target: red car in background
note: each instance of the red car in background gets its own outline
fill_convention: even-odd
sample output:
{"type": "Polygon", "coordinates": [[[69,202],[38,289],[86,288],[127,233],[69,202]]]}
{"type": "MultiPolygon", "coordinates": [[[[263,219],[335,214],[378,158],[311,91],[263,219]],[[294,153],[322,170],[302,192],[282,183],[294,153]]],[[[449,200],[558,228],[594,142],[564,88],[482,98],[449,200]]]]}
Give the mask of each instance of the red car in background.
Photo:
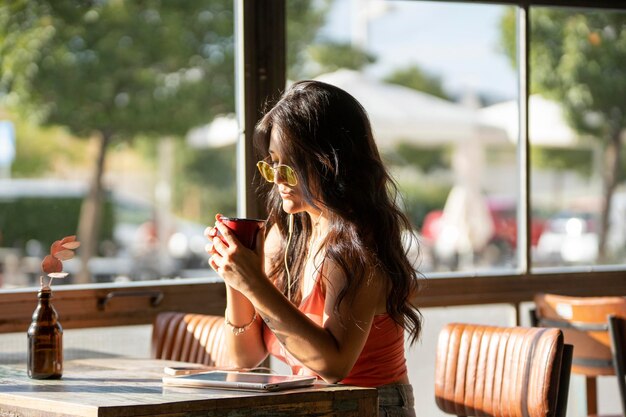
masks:
{"type": "MultiPolygon", "coordinates": [[[[497,250],[496,256],[491,256],[497,264],[509,262],[514,259],[517,246],[517,202],[509,199],[505,199],[489,198],[487,203],[494,227],[494,232],[487,246],[488,249],[493,249],[497,250]]],[[[426,245],[433,248],[442,228],[442,210],[434,210],[426,214],[424,218],[421,234],[426,245]]],[[[538,216],[533,216],[531,220],[531,246],[536,247],[543,232],[546,224],[546,220],[538,216]]],[[[436,258],[436,253],[432,255],[436,258]]]]}

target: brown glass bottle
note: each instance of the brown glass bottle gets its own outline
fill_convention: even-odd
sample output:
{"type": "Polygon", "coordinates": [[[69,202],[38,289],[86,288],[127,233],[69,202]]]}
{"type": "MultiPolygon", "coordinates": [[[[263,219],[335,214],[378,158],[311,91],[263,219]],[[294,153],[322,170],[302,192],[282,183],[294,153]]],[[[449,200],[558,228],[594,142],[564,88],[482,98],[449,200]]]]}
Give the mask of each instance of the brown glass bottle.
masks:
{"type": "Polygon", "coordinates": [[[32,321],[27,333],[28,337],[27,370],[29,378],[40,379],[56,379],[61,378],[63,369],[63,358],[62,337],[63,331],[58,319],[57,313],[50,301],[52,294],[51,288],[47,287],[41,289],[38,293],[38,304],[32,316],[32,321]]]}

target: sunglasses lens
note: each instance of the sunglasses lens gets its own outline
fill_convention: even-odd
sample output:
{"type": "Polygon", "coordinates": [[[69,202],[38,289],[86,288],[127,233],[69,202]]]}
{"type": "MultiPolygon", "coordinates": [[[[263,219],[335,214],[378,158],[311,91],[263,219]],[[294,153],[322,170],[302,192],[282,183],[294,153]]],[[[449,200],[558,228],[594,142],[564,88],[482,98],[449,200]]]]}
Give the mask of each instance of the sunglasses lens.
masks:
{"type": "Polygon", "coordinates": [[[259,161],[257,165],[259,171],[265,180],[269,182],[274,182],[274,171],[270,165],[263,161],[259,161]]]}
{"type": "Polygon", "coordinates": [[[273,167],[269,164],[264,161],[260,161],[256,164],[258,169],[264,179],[269,182],[276,182],[278,178],[277,179],[277,175],[281,180],[286,182],[290,186],[295,186],[297,183],[297,178],[295,173],[293,169],[286,165],[278,165],[277,167],[273,167]]]}
{"type": "Polygon", "coordinates": [[[297,183],[297,181],[295,173],[292,168],[286,165],[283,165],[278,167],[278,173],[281,177],[285,179],[285,180],[289,186],[295,186],[297,183]]]}

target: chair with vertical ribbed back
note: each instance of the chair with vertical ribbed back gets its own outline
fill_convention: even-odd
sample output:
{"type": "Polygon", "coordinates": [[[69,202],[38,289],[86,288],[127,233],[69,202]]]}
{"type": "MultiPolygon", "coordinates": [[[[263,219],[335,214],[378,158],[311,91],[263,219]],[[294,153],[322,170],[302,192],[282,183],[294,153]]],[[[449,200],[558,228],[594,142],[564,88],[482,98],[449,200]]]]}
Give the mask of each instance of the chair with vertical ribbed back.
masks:
{"type": "Polygon", "coordinates": [[[551,294],[538,294],[534,297],[535,309],[531,310],[531,321],[537,326],[562,328],[566,342],[574,346],[572,373],[584,376],[586,385],[587,416],[597,416],[597,377],[616,376],[621,400],[622,413],[626,416],[626,297],[576,297],[551,294]]]}
{"type": "Polygon", "coordinates": [[[211,315],[181,313],[183,312],[160,312],[153,322],[152,343],[152,357],[159,359],[164,359],[188,362],[218,367],[230,367],[224,337],[224,317],[211,315]]]}
{"type": "Polygon", "coordinates": [[[566,411],[572,350],[572,346],[564,344],[562,332],[557,329],[489,326],[457,323],[445,325],[439,335],[435,368],[435,396],[438,407],[445,413],[464,417],[477,416],[502,417],[564,417],[566,411]]]}

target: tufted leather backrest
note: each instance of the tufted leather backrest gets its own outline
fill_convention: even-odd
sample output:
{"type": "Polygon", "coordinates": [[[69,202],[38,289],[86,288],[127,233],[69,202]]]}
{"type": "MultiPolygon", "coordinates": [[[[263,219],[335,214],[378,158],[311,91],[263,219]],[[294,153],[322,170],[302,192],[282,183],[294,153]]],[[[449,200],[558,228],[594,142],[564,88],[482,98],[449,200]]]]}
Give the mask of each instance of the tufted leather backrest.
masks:
{"type": "Polygon", "coordinates": [[[549,417],[564,415],[569,383],[569,370],[571,362],[571,351],[568,346],[563,362],[564,345],[562,332],[557,329],[539,328],[501,327],[453,323],[445,326],[439,335],[436,362],[435,389],[436,403],[443,412],[460,416],[519,417],[549,417]]]}
{"type": "Polygon", "coordinates": [[[190,314],[178,312],[163,312],[158,314],[153,323],[152,344],[152,357],[159,359],[166,359],[204,364],[210,366],[226,367],[230,365],[228,359],[224,337],[224,317],[199,314],[190,314]]]}

